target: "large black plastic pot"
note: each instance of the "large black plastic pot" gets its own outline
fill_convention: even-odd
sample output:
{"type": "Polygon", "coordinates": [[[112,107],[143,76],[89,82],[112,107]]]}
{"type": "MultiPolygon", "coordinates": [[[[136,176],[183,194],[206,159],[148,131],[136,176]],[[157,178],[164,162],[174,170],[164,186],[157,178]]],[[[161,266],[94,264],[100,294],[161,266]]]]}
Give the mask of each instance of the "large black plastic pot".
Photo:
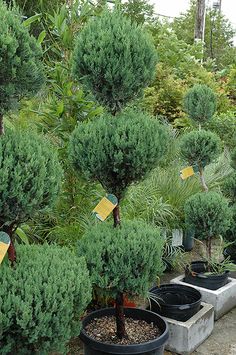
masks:
{"type": "Polygon", "coordinates": [[[197,286],[202,287],[207,289],[216,290],[222,287],[227,284],[229,275],[229,271],[225,271],[224,273],[218,274],[205,274],[208,272],[207,267],[207,262],[203,261],[193,261],[190,266],[187,266],[185,272],[185,276],[184,281],[187,283],[197,286]]]}
{"type": "Polygon", "coordinates": [[[182,285],[174,284],[164,284],[159,287],[154,287],[149,291],[152,293],[158,298],[156,301],[151,299],[151,310],[163,316],[180,321],[186,321],[189,319],[200,310],[201,302],[201,293],[197,290],[191,287],[182,285]]]}
{"type": "Polygon", "coordinates": [[[223,254],[225,258],[229,257],[229,260],[235,264],[236,264],[236,245],[231,245],[233,246],[227,246],[229,247],[225,248],[223,254]]]}
{"type": "Polygon", "coordinates": [[[122,354],[130,355],[134,354],[139,355],[164,355],[164,346],[169,336],[168,326],[164,319],[163,319],[158,315],[152,312],[146,310],[135,308],[125,308],[125,316],[135,319],[145,320],[149,323],[153,323],[158,326],[162,334],[158,338],[148,342],[139,344],[127,345],[120,345],[104,343],[97,341],[86,334],[85,329],[86,325],[90,323],[94,318],[98,318],[107,316],[111,316],[115,314],[115,308],[106,308],[90,313],[83,321],[83,328],[81,332],[80,337],[84,344],[84,351],[85,355],[108,355],[113,354],[124,355],[122,354]]]}
{"type": "Polygon", "coordinates": [[[183,239],[183,246],[185,251],[191,251],[193,249],[194,245],[194,232],[191,230],[184,230],[183,239]]]}

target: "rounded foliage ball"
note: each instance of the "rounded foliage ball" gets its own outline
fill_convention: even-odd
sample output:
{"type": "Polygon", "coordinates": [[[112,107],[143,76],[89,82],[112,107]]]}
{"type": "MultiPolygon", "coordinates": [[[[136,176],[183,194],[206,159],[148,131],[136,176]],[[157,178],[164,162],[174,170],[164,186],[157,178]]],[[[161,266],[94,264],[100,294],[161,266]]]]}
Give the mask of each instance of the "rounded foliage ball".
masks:
{"type": "Polygon", "coordinates": [[[83,82],[94,95],[100,104],[104,105],[114,114],[140,93],[141,89],[148,85],[155,73],[156,57],[156,50],[150,39],[149,35],[144,32],[144,29],[131,22],[129,18],[123,15],[118,10],[112,11],[106,10],[99,16],[93,17],[79,34],[76,43],[73,62],[73,73],[78,78],[83,78],[83,82]]]}
{"type": "Polygon", "coordinates": [[[198,131],[193,131],[184,135],[181,140],[180,145],[180,151],[182,156],[190,165],[199,164],[203,167],[211,163],[214,159],[218,157],[222,150],[222,146],[220,138],[214,133],[209,131],[203,130],[198,131]]]}
{"type": "Polygon", "coordinates": [[[229,229],[231,221],[231,212],[226,199],[222,195],[215,192],[211,192],[205,193],[200,192],[192,196],[186,201],[184,209],[185,213],[185,218],[186,224],[189,229],[194,232],[195,237],[202,240],[213,237],[223,235],[229,229]]]}
{"type": "Polygon", "coordinates": [[[57,198],[61,183],[62,172],[57,155],[49,144],[41,137],[32,132],[9,130],[0,139],[0,223],[10,221],[21,222],[26,220],[39,211],[51,206],[57,198]]]}
{"type": "Polygon", "coordinates": [[[159,229],[153,227],[143,222],[135,221],[123,221],[122,226],[115,228],[110,223],[100,223],[85,233],[83,237],[79,242],[79,246],[78,250],[79,256],[85,256],[87,264],[91,277],[92,285],[113,297],[119,292],[123,292],[132,295],[139,295],[145,296],[149,288],[164,269],[162,261],[162,253],[164,244],[164,240],[160,235],[159,229]]]}
{"type": "Polygon", "coordinates": [[[155,119],[150,117],[148,114],[129,109],[122,112],[115,117],[107,114],[90,122],[79,123],[72,135],[69,147],[69,154],[76,170],[84,174],[87,178],[97,180],[103,185],[107,192],[115,194],[119,198],[121,198],[127,187],[133,182],[140,180],[148,172],[157,165],[165,153],[168,145],[168,134],[165,128],[155,119]]]}
{"type": "Polygon", "coordinates": [[[17,102],[24,96],[30,96],[38,91],[44,82],[43,65],[40,59],[42,55],[42,52],[35,38],[29,34],[28,29],[23,25],[21,14],[14,8],[8,9],[4,1],[0,0],[0,73],[0,115],[2,115],[9,110],[14,107],[17,102]]]}
{"type": "Polygon", "coordinates": [[[0,330],[0,352],[2,355],[13,354],[34,354],[67,353],[66,348],[69,341],[72,337],[79,336],[81,328],[81,316],[91,298],[91,284],[88,272],[84,258],[79,258],[72,252],[69,249],[51,245],[33,245],[27,246],[23,245],[17,247],[18,260],[15,268],[10,267],[6,259],[1,266],[0,281],[1,285],[0,292],[0,330]]]}
{"type": "Polygon", "coordinates": [[[202,84],[197,84],[192,87],[187,93],[184,99],[184,109],[191,119],[195,121],[200,124],[212,118],[216,110],[216,96],[212,89],[206,85],[202,84]]]}

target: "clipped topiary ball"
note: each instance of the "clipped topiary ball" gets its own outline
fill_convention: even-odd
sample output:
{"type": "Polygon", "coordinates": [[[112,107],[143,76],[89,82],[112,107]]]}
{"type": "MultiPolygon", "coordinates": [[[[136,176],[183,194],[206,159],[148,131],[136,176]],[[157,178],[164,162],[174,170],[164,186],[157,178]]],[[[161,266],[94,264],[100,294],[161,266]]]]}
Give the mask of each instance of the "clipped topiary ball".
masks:
{"type": "Polygon", "coordinates": [[[82,78],[84,83],[92,92],[100,104],[104,105],[114,114],[140,93],[141,89],[148,85],[155,73],[156,57],[156,50],[147,33],[144,32],[144,29],[131,22],[131,20],[116,10],[112,11],[105,10],[102,15],[92,18],[78,36],[74,53],[73,73],[77,78],[82,78]]]}
{"type": "Polygon", "coordinates": [[[187,93],[184,99],[184,109],[191,119],[195,121],[199,124],[201,124],[212,118],[216,110],[216,96],[212,89],[206,85],[198,84],[192,87],[187,93]]]}
{"type": "Polygon", "coordinates": [[[37,245],[23,246],[17,246],[17,251],[19,258],[16,267],[10,268],[6,259],[1,266],[0,279],[0,354],[46,354],[58,352],[63,354],[67,353],[67,344],[72,337],[79,336],[81,328],[81,317],[88,303],[91,299],[91,284],[88,272],[84,258],[79,258],[72,252],[69,249],[51,245],[37,245]]]}
{"type": "Polygon", "coordinates": [[[168,134],[166,130],[156,119],[152,118],[147,114],[133,110],[126,110],[114,117],[108,114],[91,122],[79,123],[77,127],[72,134],[69,149],[69,153],[73,164],[76,170],[84,174],[87,178],[97,180],[100,182],[107,192],[115,194],[120,200],[126,189],[131,183],[139,180],[145,176],[149,171],[157,165],[165,153],[168,145],[168,134]]]}
{"type": "Polygon", "coordinates": [[[9,130],[0,139],[0,224],[10,221],[18,224],[26,220],[34,214],[45,209],[53,204],[57,198],[61,183],[62,171],[56,154],[46,140],[32,132],[9,130]]]}
{"type": "Polygon", "coordinates": [[[4,1],[0,0],[0,67],[0,117],[9,110],[24,96],[30,96],[38,91],[44,82],[43,65],[40,59],[42,55],[42,52],[35,38],[29,34],[28,30],[22,22],[22,15],[14,8],[8,9],[4,1]]]}
{"type": "Polygon", "coordinates": [[[209,192],[207,193],[198,193],[190,197],[186,202],[184,207],[186,224],[189,230],[193,231],[196,238],[204,240],[217,236],[224,235],[227,230],[229,229],[231,221],[231,212],[226,199],[222,195],[215,192],[209,192]]]}
{"type": "Polygon", "coordinates": [[[198,131],[193,131],[184,135],[181,140],[180,145],[180,151],[182,156],[190,165],[199,164],[203,167],[207,165],[213,161],[213,160],[219,156],[222,150],[222,146],[220,138],[214,133],[209,131],[203,130],[198,131]]]}
{"type": "Polygon", "coordinates": [[[149,288],[164,269],[162,258],[162,253],[165,239],[161,238],[159,229],[153,227],[143,222],[133,221],[124,221],[121,228],[114,228],[110,223],[100,223],[87,232],[79,242],[78,252],[79,256],[85,256],[90,274],[93,287],[98,288],[107,293],[112,297],[116,297],[117,293],[126,293],[132,296],[137,295],[146,296],[149,288]]]}

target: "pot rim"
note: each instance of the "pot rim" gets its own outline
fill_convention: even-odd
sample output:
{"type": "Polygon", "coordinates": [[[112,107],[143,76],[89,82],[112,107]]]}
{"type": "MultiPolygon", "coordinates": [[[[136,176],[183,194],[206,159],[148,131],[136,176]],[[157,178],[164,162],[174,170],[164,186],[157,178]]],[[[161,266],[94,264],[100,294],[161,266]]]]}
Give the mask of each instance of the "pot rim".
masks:
{"type": "Polygon", "coordinates": [[[104,308],[99,310],[98,310],[91,313],[84,318],[82,322],[83,326],[80,335],[81,340],[86,344],[90,344],[92,349],[113,354],[139,354],[143,351],[145,351],[143,354],[145,355],[145,353],[159,348],[165,344],[169,336],[169,331],[167,322],[159,315],[153,312],[146,310],[138,308],[125,308],[123,312],[128,313],[128,316],[132,318],[132,314],[137,313],[137,314],[142,313],[150,314],[154,318],[161,320],[164,327],[164,331],[159,337],[154,339],[147,342],[140,343],[136,344],[123,345],[117,344],[111,344],[100,342],[91,337],[85,332],[84,327],[90,320],[108,315],[115,315],[115,308],[104,308]]]}

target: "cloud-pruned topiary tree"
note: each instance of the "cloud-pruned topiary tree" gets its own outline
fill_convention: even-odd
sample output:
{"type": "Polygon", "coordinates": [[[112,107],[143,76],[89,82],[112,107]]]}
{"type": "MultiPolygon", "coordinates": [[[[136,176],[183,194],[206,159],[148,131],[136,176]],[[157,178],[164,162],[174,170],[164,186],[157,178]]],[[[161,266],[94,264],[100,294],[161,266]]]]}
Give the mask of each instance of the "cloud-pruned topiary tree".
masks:
{"type": "MultiPolygon", "coordinates": [[[[83,173],[87,178],[99,181],[107,192],[115,194],[119,201],[123,197],[128,185],[141,179],[152,169],[156,166],[163,156],[166,150],[168,142],[168,134],[166,130],[158,121],[147,114],[130,109],[118,113],[115,119],[109,114],[90,122],[80,123],[73,133],[71,139],[69,149],[71,159],[76,170],[83,173]]],[[[119,206],[114,211],[114,225],[120,224],[119,210],[119,206]]]]}
{"type": "Polygon", "coordinates": [[[0,230],[7,232],[11,239],[11,245],[9,249],[9,258],[13,263],[16,258],[13,240],[13,233],[17,226],[31,217],[36,213],[52,206],[56,199],[60,188],[62,173],[60,165],[56,154],[46,140],[31,132],[11,130],[5,133],[0,139],[0,230]]]}
{"type": "Polygon", "coordinates": [[[214,133],[209,131],[203,130],[193,131],[184,135],[181,140],[180,145],[180,151],[183,158],[191,165],[195,165],[198,167],[201,183],[204,191],[208,191],[208,188],[206,184],[203,172],[204,167],[210,163],[216,158],[218,157],[222,150],[221,139],[214,133]]]}
{"type": "Polygon", "coordinates": [[[114,229],[110,224],[106,223],[100,224],[95,226],[84,235],[79,244],[78,252],[80,256],[85,256],[90,274],[93,287],[104,291],[110,296],[115,298],[116,302],[116,312],[117,334],[118,338],[122,338],[126,334],[123,304],[123,294],[125,293],[131,296],[146,296],[151,284],[156,281],[157,276],[161,274],[164,268],[161,258],[164,244],[164,240],[160,235],[159,229],[153,227],[143,222],[131,221],[122,223],[121,228],[114,229]]]}
{"type": "Polygon", "coordinates": [[[0,281],[1,286],[0,291],[0,355],[15,354],[48,354],[54,352],[67,353],[67,344],[71,338],[79,335],[81,327],[81,317],[87,305],[91,299],[91,282],[84,258],[79,258],[72,252],[69,249],[56,246],[41,245],[17,245],[17,252],[19,256],[16,268],[10,268],[5,260],[1,266],[0,281]]]}
{"type": "Polygon", "coordinates": [[[4,134],[3,115],[15,106],[20,99],[25,96],[30,96],[36,93],[41,87],[44,81],[43,66],[40,60],[42,53],[40,48],[35,38],[30,35],[27,29],[22,22],[22,18],[19,12],[14,8],[8,8],[4,1],[0,0],[0,68],[0,134],[4,134]]]}
{"type": "Polygon", "coordinates": [[[201,193],[201,192],[192,196],[186,201],[185,208],[185,215],[186,225],[188,229],[193,231],[196,238],[207,241],[206,242],[208,258],[210,259],[212,255],[211,252],[211,241],[213,237],[222,235],[229,229],[231,221],[231,212],[228,203],[227,199],[220,194],[215,192],[201,193]]]}
{"type": "Polygon", "coordinates": [[[189,90],[185,96],[184,101],[184,108],[187,113],[192,120],[199,124],[204,124],[207,120],[211,119],[214,114],[216,110],[216,96],[211,88],[206,85],[202,84],[196,84],[189,90]]]}
{"type": "Polygon", "coordinates": [[[73,72],[75,77],[82,78],[85,85],[94,95],[100,104],[105,105],[110,112],[114,115],[124,107],[127,103],[135,98],[145,86],[147,86],[154,76],[156,61],[156,52],[148,34],[140,27],[133,23],[118,10],[111,11],[105,10],[101,16],[91,19],[87,25],[80,33],[77,39],[74,54],[73,72]]]}

